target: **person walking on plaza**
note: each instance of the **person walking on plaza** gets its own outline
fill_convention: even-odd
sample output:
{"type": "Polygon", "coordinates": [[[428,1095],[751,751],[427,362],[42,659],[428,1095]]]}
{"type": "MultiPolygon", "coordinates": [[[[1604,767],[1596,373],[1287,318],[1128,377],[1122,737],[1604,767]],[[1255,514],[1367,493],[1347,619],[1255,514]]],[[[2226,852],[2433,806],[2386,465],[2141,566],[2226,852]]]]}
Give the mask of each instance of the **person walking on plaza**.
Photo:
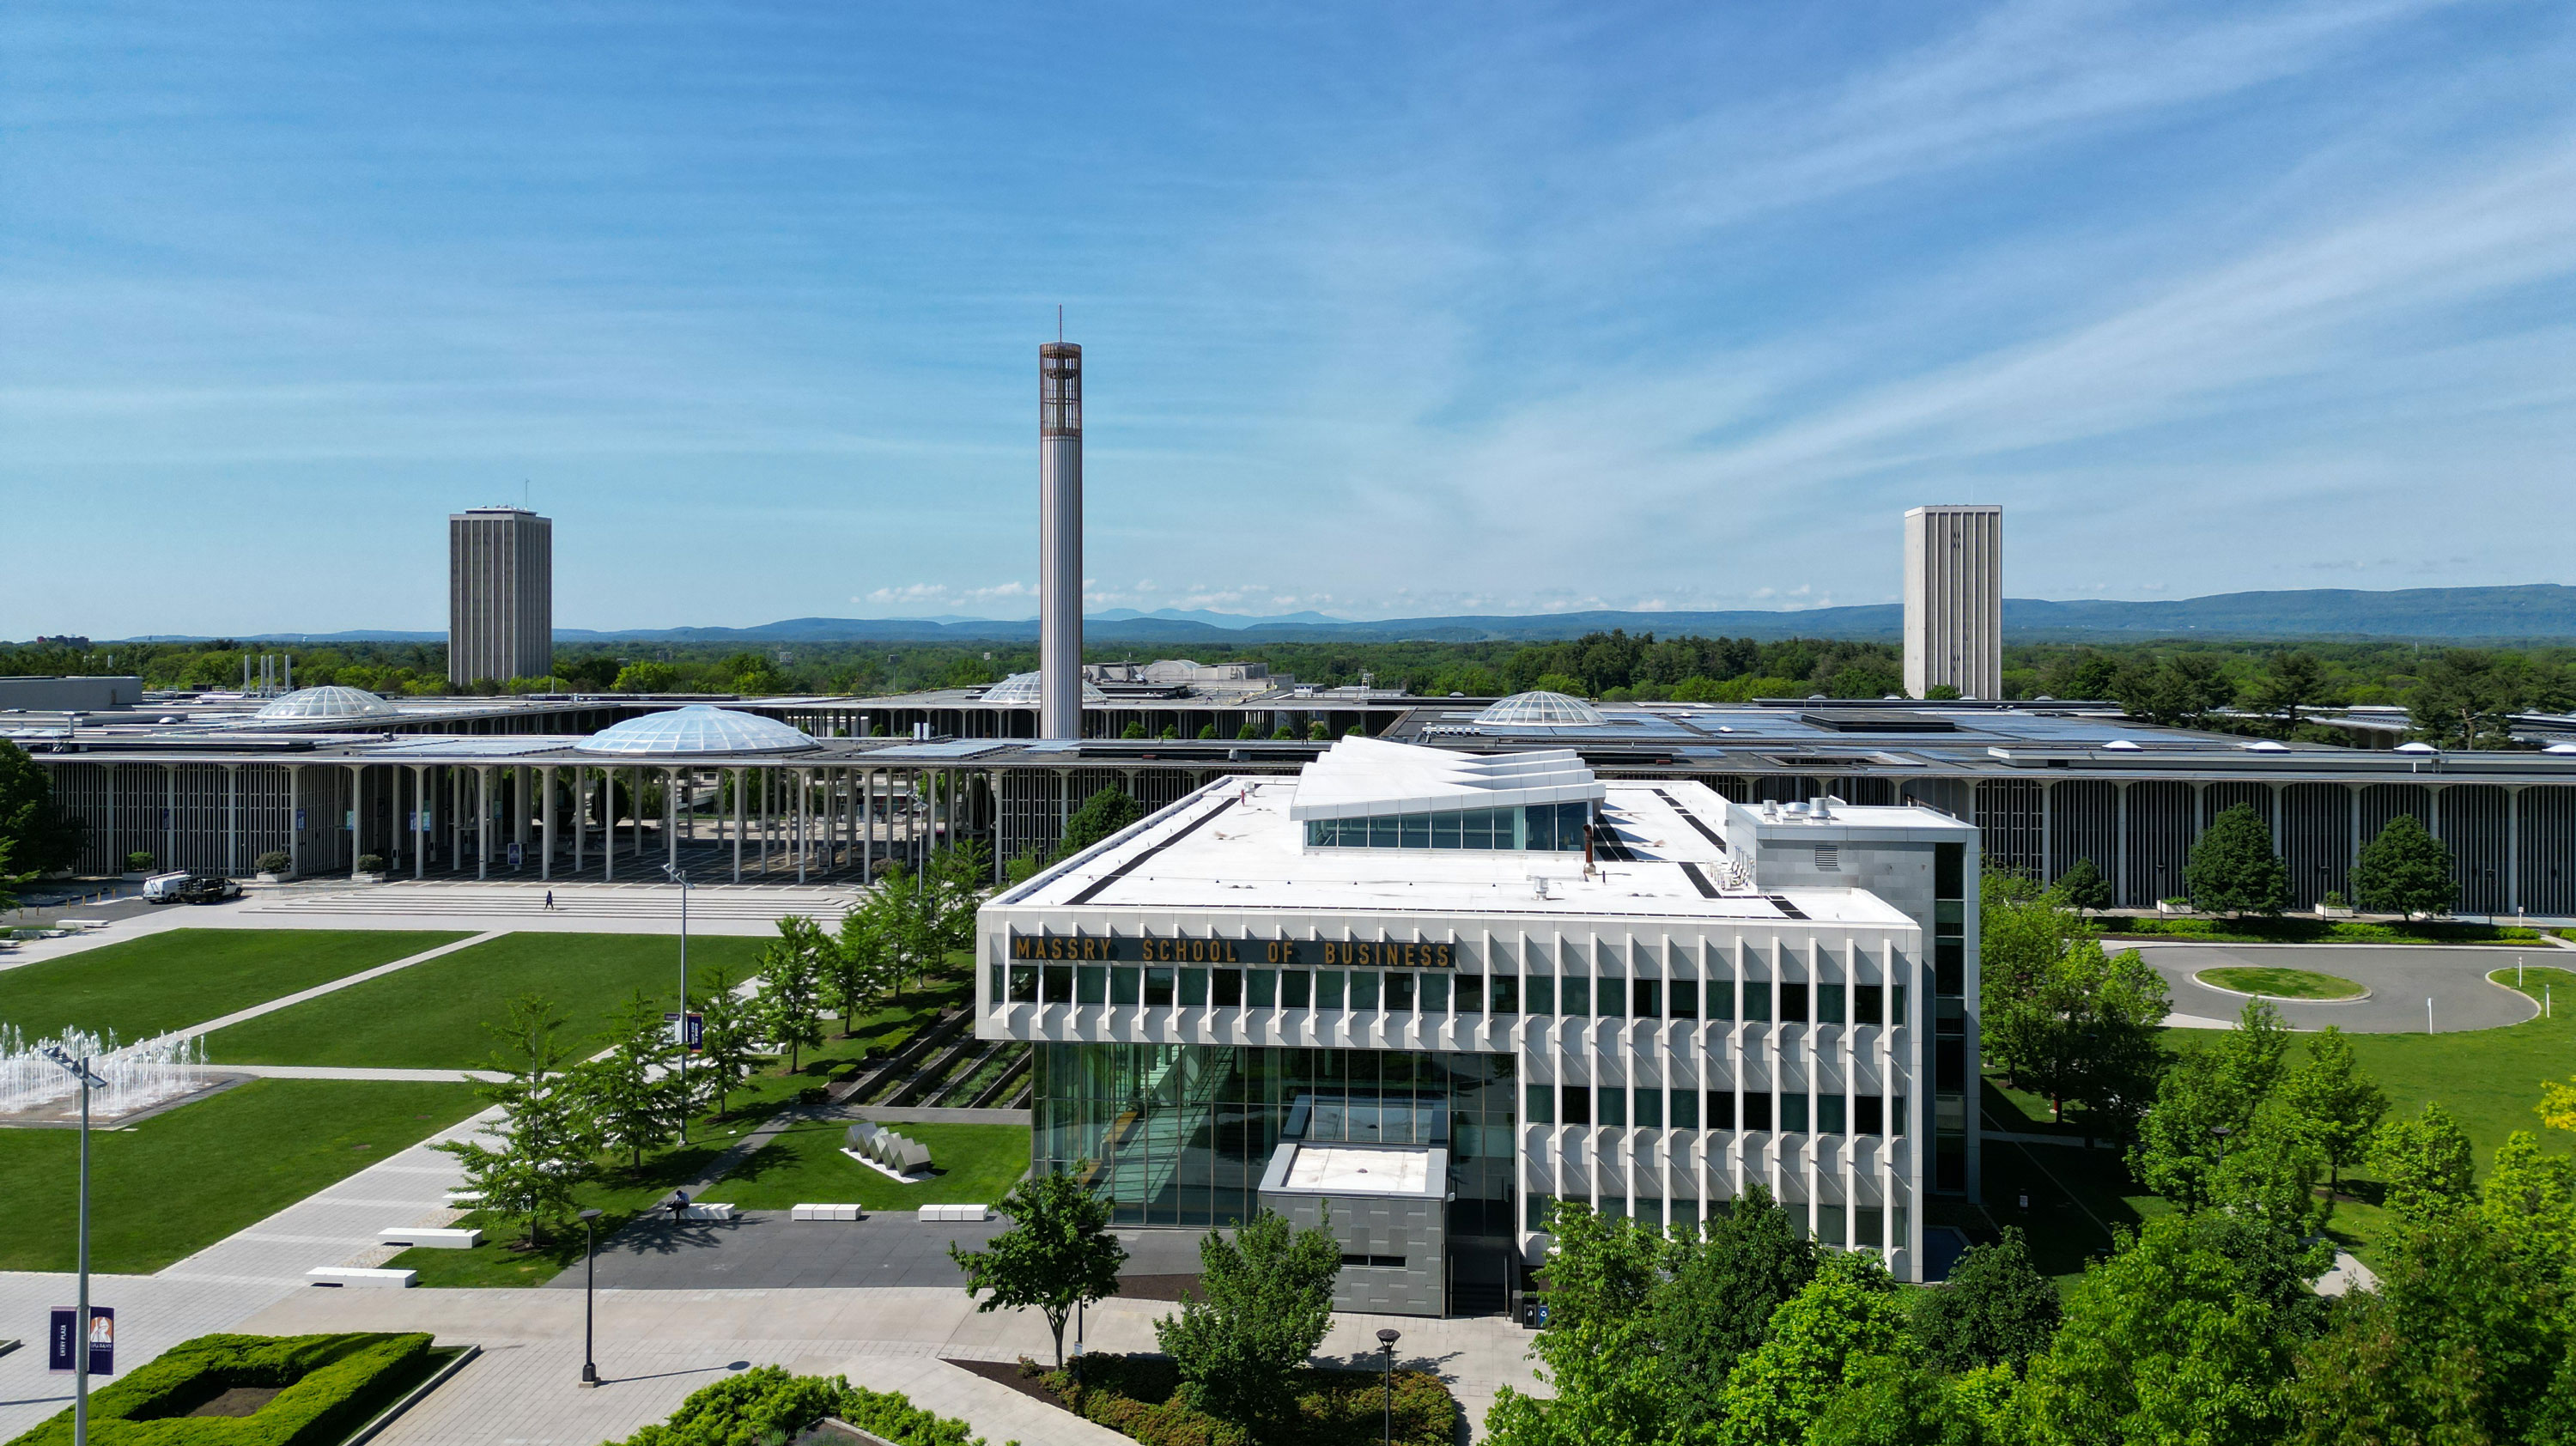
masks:
{"type": "Polygon", "coordinates": [[[544,911],[555,911],[554,894],[550,888],[545,894],[544,911]]]}

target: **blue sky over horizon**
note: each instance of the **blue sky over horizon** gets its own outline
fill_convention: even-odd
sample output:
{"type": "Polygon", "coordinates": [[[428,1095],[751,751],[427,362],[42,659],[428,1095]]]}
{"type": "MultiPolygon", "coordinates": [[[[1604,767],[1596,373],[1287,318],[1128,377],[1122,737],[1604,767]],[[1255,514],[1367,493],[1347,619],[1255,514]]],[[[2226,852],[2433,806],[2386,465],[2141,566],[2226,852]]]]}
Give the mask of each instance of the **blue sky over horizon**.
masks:
{"type": "Polygon", "coordinates": [[[0,637],[443,627],[445,513],[523,496],[556,520],[557,623],[574,629],[749,624],[796,616],[1029,615],[1035,571],[1034,351],[1061,304],[1087,359],[1088,568],[1093,606],[1346,615],[1816,606],[1893,599],[1898,513],[1917,502],[2001,502],[2012,596],[2165,598],[2254,588],[2576,582],[2576,8],[2527,0],[2245,5],[918,6],[459,4],[14,5],[0,11],[0,487],[14,542],[0,576],[0,637]]]}

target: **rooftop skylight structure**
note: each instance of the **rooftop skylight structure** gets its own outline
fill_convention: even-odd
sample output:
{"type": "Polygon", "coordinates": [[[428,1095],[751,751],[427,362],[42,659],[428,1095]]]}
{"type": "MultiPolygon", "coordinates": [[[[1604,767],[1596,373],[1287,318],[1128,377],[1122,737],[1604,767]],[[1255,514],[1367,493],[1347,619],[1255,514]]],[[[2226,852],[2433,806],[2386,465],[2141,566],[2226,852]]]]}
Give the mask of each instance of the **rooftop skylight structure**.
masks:
{"type": "Polygon", "coordinates": [[[1607,725],[1607,717],[1591,704],[1558,692],[1540,690],[1520,693],[1503,699],[1482,710],[1473,721],[1480,726],[1541,729],[1560,728],[1599,728],[1607,725]]]}
{"type": "Polygon", "coordinates": [[[254,716],[263,720],[329,720],[396,716],[400,710],[380,696],[358,689],[339,686],[320,686],[300,690],[277,698],[260,707],[254,716]]]}
{"type": "Polygon", "coordinates": [[[573,745],[577,752],[622,755],[723,755],[792,752],[819,748],[816,739],[785,723],[752,714],[700,704],[663,711],[618,723],[573,745]]]}

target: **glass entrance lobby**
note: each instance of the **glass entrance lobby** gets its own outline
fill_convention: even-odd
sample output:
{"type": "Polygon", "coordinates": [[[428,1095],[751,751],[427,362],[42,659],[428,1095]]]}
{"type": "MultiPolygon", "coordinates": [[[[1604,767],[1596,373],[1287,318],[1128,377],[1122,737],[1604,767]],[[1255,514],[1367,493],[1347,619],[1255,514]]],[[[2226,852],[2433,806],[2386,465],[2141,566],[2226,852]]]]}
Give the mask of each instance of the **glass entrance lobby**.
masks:
{"type": "Polygon", "coordinates": [[[1515,1061],[1508,1055],[1266,1047],[1043,1043],[1036,1046],[1033,1112],[1035,1166],[1052,1172],[1079,1173],[1112,1201],[1117,1223],[1207,1228],[1252,1219],[1262,1172],[1281,1140],[1439,1145],[1451,1153],[1449,1229],[1453,1236],[1509,1236],[1513,1230],[1515,1061]]]}

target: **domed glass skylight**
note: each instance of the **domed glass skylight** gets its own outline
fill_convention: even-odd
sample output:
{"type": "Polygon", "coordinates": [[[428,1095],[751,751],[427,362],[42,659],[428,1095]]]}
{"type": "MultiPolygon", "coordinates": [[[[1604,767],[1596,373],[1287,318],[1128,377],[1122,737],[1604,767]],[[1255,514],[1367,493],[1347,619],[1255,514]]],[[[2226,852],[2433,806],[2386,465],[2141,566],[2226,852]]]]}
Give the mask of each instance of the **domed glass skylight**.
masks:
{"type": "Polygon", "coordinates": [[[362,690],[339,686],[320,686],[300,690],[272,700],[257,710],[255,718],[270,720],[321,720],[396,716],[399,710],[380,696],[362,690]]]}
{"type": "Polygon", "coordinates": [[[1478,713],[1474,720],[1478,725],[1535,728],[1573,728],[1606,726],[1608,720],[1602,712],[1588,703],[1558,692],[1530,691],[1504,698],[1478,713]]]}
{"type": "Polygon", "coordinates": [[[790,725],[753,714],[700,704],[663,711],[618,723],[573,745],[577,751],[598,754],[639,755],[724,755],[807,751],[819,747],[818,741],[790,725]]]}
{"type": "MultiPolygon", "coordinates": [[[[1034,671],[1012,675],[988,688],[980,695],[982,702],[1036,706],[1041,700],[1040,674],[1034,671]]],[[[1087,704],[1108,702],[1107,695],[1086,678],[1081,687],[1082,701],[1087,704]]]]}

